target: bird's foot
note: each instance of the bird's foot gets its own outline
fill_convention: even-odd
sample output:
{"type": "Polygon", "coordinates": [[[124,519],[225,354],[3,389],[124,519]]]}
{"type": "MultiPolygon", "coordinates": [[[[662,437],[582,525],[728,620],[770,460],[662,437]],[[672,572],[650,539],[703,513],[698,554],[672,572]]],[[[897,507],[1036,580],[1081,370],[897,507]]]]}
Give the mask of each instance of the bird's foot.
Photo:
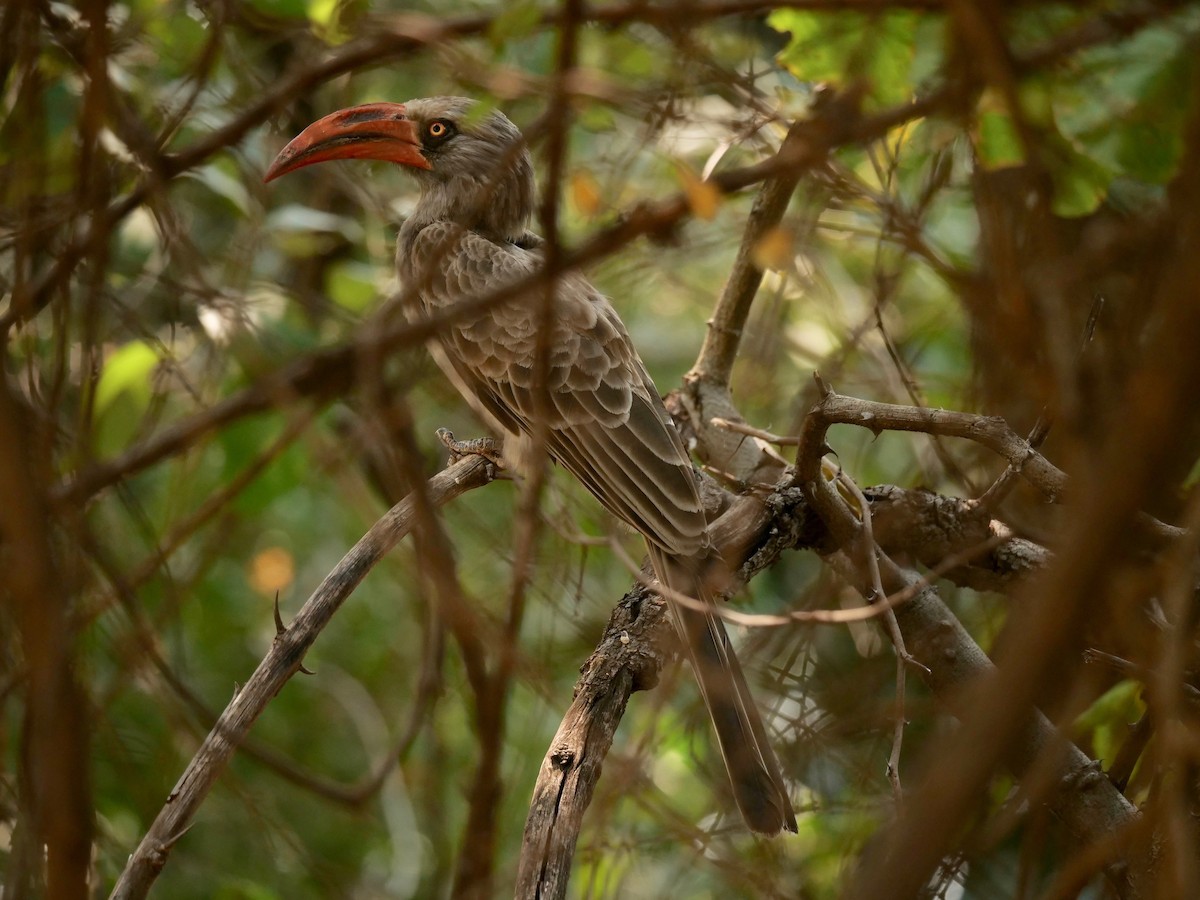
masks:
{"type": "Polygon", "coordinates": [[[436,430],[436,436],[450,454],[450,463],[456,462],[468,456],[479,456],[486,460],[491,466],[501,470],[505,468],[500,446],[494,439],[486,437],[463,441],[456,440],[452,432],[444,427],[436,430]]]}

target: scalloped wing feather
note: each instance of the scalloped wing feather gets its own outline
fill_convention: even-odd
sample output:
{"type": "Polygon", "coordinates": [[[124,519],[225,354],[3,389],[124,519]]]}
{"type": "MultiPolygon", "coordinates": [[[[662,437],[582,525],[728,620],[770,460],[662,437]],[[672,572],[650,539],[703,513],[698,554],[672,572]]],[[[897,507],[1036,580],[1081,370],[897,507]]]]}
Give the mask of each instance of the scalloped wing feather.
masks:
{"type": "MultiPolygon", "coordinates": [[[[585,485],[603,505],[657,545],[673,553],[693,555],[704,547],[707,527],[688,456],[625,329],[608,300],[578,274],[568,274],[557,284],[545,384],[535,384],[540,297],[523,295],[463,319],[440,336],[446,352],[472,390],[509,430],[533,433],[533,422],[543,416],[549,429],[548,452],[585,485]]],[[[420,284],[419,297],[426,314],[532,276],[542,261],[540,253],[513,244],[499,243],[448,223],[434,223],[420,230],[399,252],[398,263],[403,280],[420,284]]]]}

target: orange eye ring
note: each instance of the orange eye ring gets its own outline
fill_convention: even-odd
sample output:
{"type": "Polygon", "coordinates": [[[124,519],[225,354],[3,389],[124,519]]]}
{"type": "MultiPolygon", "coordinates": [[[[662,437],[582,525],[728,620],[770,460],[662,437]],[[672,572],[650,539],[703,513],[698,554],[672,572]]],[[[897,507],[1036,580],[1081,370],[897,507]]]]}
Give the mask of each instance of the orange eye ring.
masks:
{"type": "Polygon", "coordinates": [[[429,135],[434,138],[440,138],[445,136],[448,132],[448,128],[443,122],[434,122],[429,125],[428,132],[429,135]]]}

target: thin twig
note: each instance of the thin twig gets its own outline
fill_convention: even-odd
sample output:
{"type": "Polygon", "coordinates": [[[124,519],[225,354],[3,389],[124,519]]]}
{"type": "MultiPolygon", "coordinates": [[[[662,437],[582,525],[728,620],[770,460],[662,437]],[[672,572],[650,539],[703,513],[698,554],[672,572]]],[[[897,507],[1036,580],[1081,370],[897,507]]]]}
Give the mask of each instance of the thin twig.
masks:
{"type": "MultiPolygon", "coordinates": [[[[780,614],[746,613],[723,606],[714,606],[674,590],[643,573],[640,566],[617,539],[611,537],[607,542],[609,548],[641,586],[652,589],[670,601],[694,610],[711,614],[729,623],[745,627],[779,627],[798,624],[817,624],[838,625],[866,621],[889,613],[917,596],[937,580],[956,568],[989,553],[1012,539],[1012,535],[998,535],[949,556],[927,573],[891,594],[880,594],[865,605],[846,609],[800,610],[780,614]]],[[[911,664],[917,662],[910,656],[905,661],[911,664]]]]}
{"type": "MultiPolygon", "coordinates": [[[[509,686],[517,659],[516,648],[524,617],[529,585],[534,573],[535,555],[542,523],[538,510],[550,463],[545,451],[550,434],[551,400],[544,390],[533,390],[535,411],[529,456],[535,463],[522,482],[517,517],[507,621],[493,678],[493,690],[487,722],[490,728],[480,734],[481,752],[489,764],[480,766],[480,773],[470,792],[471,802],[461,855],[456,868],[454,891],[456,895],[491,895],[497,842],[498,810],[501,794],[499,765],[503,749],[509,686]]],[[[559,29],[551,94],[545,117],[547,124],[546,156],[547,183],[543,185],[538,217],[544,242],[542,250],[545,268],[556,272],[562,249],[559,221],[562,183],[566,164],[570,110],[567,89],[576,61],[578,31],[584,11],[583,0],[565,0],[559,29]]],[[[532,378],[535,385],[546,386],[550,372],[554,323],[560,278],[552,275],[538,295],[531,313],[537,326],[532,378]]],[[[520,852],[522,857],[532,851],[528,830],[520,852]]],[[[540,897],[540,886],[528,888],[540,897]]]]}
{"type": "MultiPolygon", "coordinates": [[[[179,421],[113,459],[103,461],[75,473],[55,487],[52,496],[57,503],[76,504],[128,476],[191,446],[201,437],[246,416],[270,409],[295,396],[333,397],[344,391],[355,374],[359,358],[381,358],[401,348],[419,345],[454,324],[519,297],[537,297],[550,280],[612,254],[641,236],[665,234],[691,214],[686,194],[680,193],[661,202],[634,207],[619,223],[599,232],[574,251],[564,250],[554,266],[543,265],[534,274],[482,295],[466,298],[446,309],[412,322],[382,324],[374,319],[363,324],[350,340],[302,358],[194,416],[179,421]]],[[[925,113],[922,103],[914,103],[885,115],[850,124],[845,133],[828,134],[828,145],[817,142],[803,146],[786,146],[773,157],[751,166],[719,173],[709,182],[722,193],[733,193],[783,171],[801,171],[814,163],[836,142],[861,139],[864,127],[871,134],[894,126],[897,115],[902,122],[925,113]]]]}
{"type": "MultiPolygon", "coordinates": [[[[887,774],[897,806],[902,802],[902,789],[899,771],[899,765],[906,719],[906,667],[913,661],[908,652],[894,610],[890,607],[883,613],[896,656],[896,704],[892,746],[887,765],[887,774]]],[[[869,549],[868,562],[874,602],[885,596],[880,573],[878,558],[882,552],[874,538],[870,505],[856,483],[843,472],[838,472],[838,480],[842,487],[850,492],[858,501],[863,531],[863,539],[869,549]]]]}
{"type": "MultiPolygon", "coordinates": [[[[980,505],[988,509],[996,509],[1011,490],[1020,471],[1011,463],[977,499],[980,505]]],[[[1094,300],[1086,322],[1077,355],[1077,360],[1082,358],[1093,338],[1104,304],[1103,295],[1097,295],[1094,300]]],[[[1047,438],[1054,423],[1054,418],[1048,408],[1043,408],[1039,415],[1026,440],[1032,449],[1039,450],[1047,438]]]]}
{"type": "MultiPolygon", "coordinates": [[[[737,256],[721,297],[709,320],[704,342],[689,377],[699,378],[714,386],[728,387],[747,318],[764,274],[758,262],[760,244],[769,233],[778,227],[799,181],[800,172],[794,168],[781,172],[763,182],[749,215],[737,256]]],[[[783,148],[809,140],[807,123],[797,123],[792,126],[784,140],[783,148]]]]}

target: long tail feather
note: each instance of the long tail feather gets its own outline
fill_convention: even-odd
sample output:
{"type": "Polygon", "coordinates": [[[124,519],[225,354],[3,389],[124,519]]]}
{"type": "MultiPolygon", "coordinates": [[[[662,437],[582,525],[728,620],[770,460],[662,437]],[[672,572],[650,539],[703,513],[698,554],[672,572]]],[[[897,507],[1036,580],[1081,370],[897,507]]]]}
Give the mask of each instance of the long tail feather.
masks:
{"type": "MultiPolygon", "coordinates": [[[[717,617],[668,601],[717,735],[738,808],[749,828],[759,833],[776,834],[785,829],[794,833],[797,829],[794,812],[785,787],[777,759],[769,743],[762,718],[754,702],[722,621],[717,617]]],[[[651,545],[650,558],[659,579],[675,592],[710,603],[716,602],[712,576],[714,561],[706,559],[679,559],[651,545]]]]}

